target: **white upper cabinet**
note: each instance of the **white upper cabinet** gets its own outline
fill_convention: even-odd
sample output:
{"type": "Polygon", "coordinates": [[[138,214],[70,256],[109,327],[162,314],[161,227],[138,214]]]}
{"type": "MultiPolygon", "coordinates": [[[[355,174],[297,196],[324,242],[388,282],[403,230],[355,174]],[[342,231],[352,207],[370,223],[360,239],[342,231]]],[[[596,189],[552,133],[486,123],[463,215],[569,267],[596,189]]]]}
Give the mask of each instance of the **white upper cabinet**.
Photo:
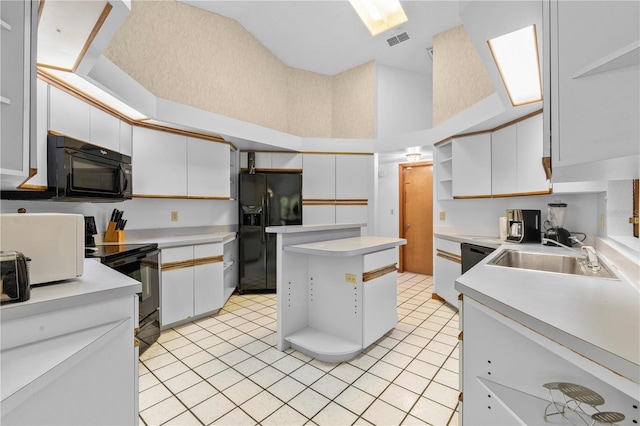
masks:
{"type": "Polygon", "coordinates": [[[543,153],[543,118],[542,113],[519,122],[515,125],[517,133],[517,155],[516,159],[517,167],[517,192],[525,194],[538,193],[548,193],[550,186],[546,176],[542,161],[543,153]]]}
{"type": "Polygon", "coordinates": [[[14,2],[2,2],[0,9],[2,23],[0,31],[0,61],[2,68],[0,75],[0,136],[1,150],[0,163],[3,177],[2,188],[13,189],[28,175],[30,167],[35,167],[36,138],[32,134],[36,132],[35,120],[31,120],[31,114],[35,115],[36,78],[35,53],[37,2],[18,1],[14,2]],[[17,179],[8,178],[9,175],[17,179]]]}
{"type": "Polygon", "coordinates": [[[491,135],[488,133],[456,138],[452,141],[453,175],[452,189],[454,198],[487,197],[491,197],[491,135]]]}
{"type": "Polygon", "coordinates": [[[549,184],[542,165],[543,147],[543,122],[542,113],[492,132],[491,137],[492,171],[492,195],[497,196],[528,195],[549,193],[549,184]]]}
{"type": "Polygon", "coordinates": [[[550,39],[550,76],[551,122],[547,125],[551,127],[553,182],[637,178],[639,173],[638,158],[640,151],[640,95],[639,63],[640,25],[640,1],[563,1],[551,0],[550,5],[549,21],[545,27],[551,28],[550,39]]]}
{"type": "MultiPolygon", "coordinates": [[[[493,194],[512,194],[518,192],[517,177],[518,152],[517,147],[517,133],[515,124],[498,130],[491,133],[492,191],[493,194]]],[[[542,138],[539,142],[542,149],[542,138]]]]}
{"type": "Polygon", "coordinates": [[[49,130],[86,142],[91,142],[91,106],[77,98],[51,85],[49,93],[49,130]]]}
{"type": "Polygon", "coordinates": [[[336,199],[368,199],[369,180],[369,176],[372,172],[373,155],[336,155],[336,160],[335,164],[336,172],[336,184],[335,195],[336,199]]]}
{"type": "MultiPolygon", "coordinates": [[[[180,135],[144,128],[135,126],[133,130],[133,157],[132,161],[133,175],[133,195],[162,196],[187,196],[187,137],[180,135]]],[[[228,160],[228,154],[224,158],[228,160]]]]}
{"type": "Polygon", "coordinates": [[[189,197],[215,197],[228,198],[230,195],[230,184],[229,180],[230,172],[230,164],[229,149],[228,145],[207,140],[187,137],[187,170],[188,176],[187,183],[189,197]]]}
{"type": "MultiPolygon", "coordinates": [[[[336,199],[336,156],[331,154],[303,154],[303,199],[336,199]]],[[[330,222],[321,222],[324,223],[332,223],[330,222]]]]}
{"type": "Polygon", "coordinates": [[[124,121],[120,121],[119,128],[119,132],[120,136],[119,141],[120,149],[119,147],[119,152],[125,155],[132,156],[132,126],[124,121]]]}
{"type": "Polygon", "coordinates": [[[86,141],[89,141],[93,144],[118,152],[120,149],[120,120],[112,115],[94,107],[90,107],[90,138],[86,141]]]}

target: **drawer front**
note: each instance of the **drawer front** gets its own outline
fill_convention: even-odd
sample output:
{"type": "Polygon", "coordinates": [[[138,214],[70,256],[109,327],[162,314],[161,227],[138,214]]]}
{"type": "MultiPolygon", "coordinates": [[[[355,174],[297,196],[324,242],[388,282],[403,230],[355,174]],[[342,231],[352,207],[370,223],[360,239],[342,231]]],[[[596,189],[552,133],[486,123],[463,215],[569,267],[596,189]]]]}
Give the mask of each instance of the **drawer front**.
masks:
{"type": "Polygon", "coordinates": [[[174,262],[188,260],[192,260],[194,256],[194,247],[190,245],[188,246],[174,247],[170,248],[166,248],[161,250],[161,260],[163,264],[170,262],[174,262]]]}
{"type": "Polygon", "coordinates": [[[193,246],[194,251],[194,255],[193,255],[195,259],[209,257],[218,256],[223,254],[223,245],[220,243],[212,243],[208,244],[201,244],[193,246]]]}
{"type": "Polygon", "coordinates": [[[458,242],[443,239],[439,238],[435,238],[435,248],[438,250],[444,251],[460,256],[461,254],[461,244],[458,242]]]}
{"type": "Polygon", "coordinates": [[[397,248],[389,249],[364,255],[363,258],[363,272],[367,272],[391,265],[396,265],[398,258],[398,253],[397,248]]]}

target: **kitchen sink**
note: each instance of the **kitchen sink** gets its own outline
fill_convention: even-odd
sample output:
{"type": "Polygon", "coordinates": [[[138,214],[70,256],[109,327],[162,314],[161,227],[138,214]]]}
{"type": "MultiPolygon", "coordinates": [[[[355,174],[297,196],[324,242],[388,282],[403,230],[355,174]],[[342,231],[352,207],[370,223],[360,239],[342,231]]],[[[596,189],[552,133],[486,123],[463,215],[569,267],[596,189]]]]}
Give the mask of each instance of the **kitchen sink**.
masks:
{"type": "Polygon", "coordinates": [[[493,259],[486,264],[490,265],[555,273],[570,274],[596,278],[613,279],[618,279],[614,273],[602,263],[599,258],[601,268],[597,271],[594,271],[587,266],[587,260],[577,256],[569,255],[525,252],[516,250],[505,249],[493,259]]]}

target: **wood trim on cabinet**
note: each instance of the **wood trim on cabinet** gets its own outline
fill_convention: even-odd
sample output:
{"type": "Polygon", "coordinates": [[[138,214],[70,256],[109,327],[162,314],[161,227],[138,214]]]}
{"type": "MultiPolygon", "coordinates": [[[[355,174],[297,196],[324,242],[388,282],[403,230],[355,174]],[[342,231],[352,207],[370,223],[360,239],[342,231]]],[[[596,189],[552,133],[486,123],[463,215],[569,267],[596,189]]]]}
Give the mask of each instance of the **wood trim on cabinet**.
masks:
{"type": "Polygon", "coordinates": [[[99,31],[106,20],[113,7],[108,1],[101,14],[95,24],[76,60],[72,68],[72,71],[75,72],[80,63],[84,57],[90,46],[93,42],[99,31]]]}
{"type": "Polygon", "coordinates": [[[431,297],[434,301],[435,300],[442,302],[445,302],[445,299],[440,296],[436,293],[432,293],[431,297]]]}
{"type": "Polygon", "coordinates": [[[540,109],[533,112],[498,126],[494,128],[490,129],[460,134],[448,137],[433,144],[435,148],[436,147],[449,141],[455,138],[459,138],[477,135],[480,134],[491,133],[519,122],[540,114],[544,111],[540,109]]]}
{"type": "Polygon", "coordinates": [[[194,265],[194,259],[189,259],[187,260],[176,261],[163,263],[162,262],[161,266],[162,272],[167,271],[187,268],[195,266],[194,265]]]}
{"type": "Polygon", "coordinates": [[[551,157],[542,157],[542,165],[545,172],[545,175],[547,180],[551,180],[552,178],[552,170],[551,157]]]}
{"type": "Polygon", "coordinates": [[[477,195],[473,196],[469,195],[470,196],[453,196],[453,199],[469,199],[486,198],[492,198],[492,195],[477,195]]]}
{"type": "Polygon", "coordinates": [[[445,254],[441,253],[438,249],[438,254],[437,252],[436,256],[456,263],[461,264],[461,257],[456,255],[452,256],[445,254]]]}
{"type": "Polygon", "coordinates": [[[301,151],[300,154],[311,155],[367,155],[371,156],[375,154],[374,153],[368,152],[317,152],[301,151]]]}
{"type": "Polygon", "coordinates": [[[370,281],[383,276],[397,271],[397,267],[395,263],[370,271],[364,272],[363,271],[362,278],[363,283],[370,281]]]}
{"type": "Polygon", "coordinates": [[[455,253],[449,252],[445,250],[439,249],[436,248],[436,256],[439,257],[456,262],[457,263],[461,263],[461,255],[455,253]]]}
{"type": "Polygon", "coordinates": [[[216,255],[218,256],[214,256],[199,258],[193,259],[193,266],[197,266],[216,263],[223,262],[223,255],[216,255]]]}
{"type": "Polygon", "coordinates": [[[132,197],[135,198],[149,198],[172,199],[192,199],[215,200],[219,200],[226,201],[232,199],[229,197],[225,197],[203,196],[193,196],[173,195],[151,194],[133,194],[132,197]]]}
{"type": "MultiPolygon", "coordinates": [[[[130,125],[152,129],[210,141],[228,145],[237,152],[238,148],[235,145],[219,136],[209,135],[181,129],[174,128],[157,124],[146,122],[145,119],[135,120],[103,103],[85,92],[59,79],[54,75],[47,73],[44,66],[39,65],[37,74],[39,79],[92,106],[104,112],[113,116],[130,125]]],[[[47,68],[56,69],[53,66],[47,68]]],[[[61,69],[65,72],[70,70],[61,69]]]]}
{"type": "Polygon", "coordinates": [[[47,190],[49,186],[41,185],[33,185],[26,183],[31,179],[38,174],[38,168],[29,168],[29,173],[27,177],[18,185],[16,189],[20,190],[43,191],[47,190]]]}
{"type": "Polygon", "coordinates": [[[517,193],[495,194],[492,195],[492,198],[501,198],[519,196],[532,196],[543,195],[547,195],[552,193],[552,189],[550,189],[546,191],[539,191],[529,192],[517,193]]]}

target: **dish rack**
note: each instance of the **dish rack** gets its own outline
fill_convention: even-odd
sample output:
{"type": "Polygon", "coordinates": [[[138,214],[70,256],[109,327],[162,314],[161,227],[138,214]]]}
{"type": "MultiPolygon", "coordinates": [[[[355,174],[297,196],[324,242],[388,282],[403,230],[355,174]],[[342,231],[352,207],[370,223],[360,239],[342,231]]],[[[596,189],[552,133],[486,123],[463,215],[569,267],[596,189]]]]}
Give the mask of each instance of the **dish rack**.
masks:
{"type": "Polygon", "coordinates": [[[542,385],[548,390],[551,397],[551,401],[545,409],[544,420],[547,421],[548,416],[559,415],[571,425],[578,426],[584,424],[588,426],[592,426],[596,424],[614,425],[618,422],[623,421],[626,417],[621,413],[606,411],[600,411],[597,407],[604,405],[605,401],[603,397],[589,388],[576,384],[564,382],[552,382],[542,385]],[[590,407],[589,411],[594,411],[590,414],[582,408],[590,407]]]}

